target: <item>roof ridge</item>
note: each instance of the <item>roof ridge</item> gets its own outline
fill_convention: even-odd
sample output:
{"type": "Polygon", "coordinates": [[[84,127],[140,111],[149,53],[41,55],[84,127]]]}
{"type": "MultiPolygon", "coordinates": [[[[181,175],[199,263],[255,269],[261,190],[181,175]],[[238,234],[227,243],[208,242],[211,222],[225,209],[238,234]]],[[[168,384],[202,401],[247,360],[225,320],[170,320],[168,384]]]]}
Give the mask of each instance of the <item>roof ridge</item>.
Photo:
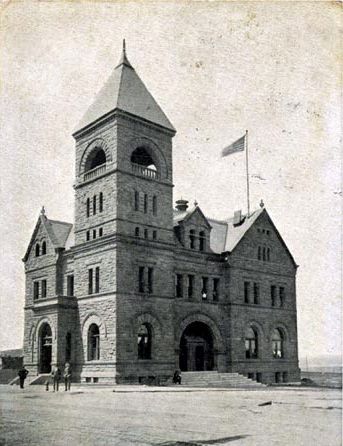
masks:
{"type": "Polygon", "coordinates": [[[67,225],[73,226],[73,223],[65,222],[59,220],[55,220],[49,219],[47,217],[47,221],[51,223],[57,223],[67,225]]]}

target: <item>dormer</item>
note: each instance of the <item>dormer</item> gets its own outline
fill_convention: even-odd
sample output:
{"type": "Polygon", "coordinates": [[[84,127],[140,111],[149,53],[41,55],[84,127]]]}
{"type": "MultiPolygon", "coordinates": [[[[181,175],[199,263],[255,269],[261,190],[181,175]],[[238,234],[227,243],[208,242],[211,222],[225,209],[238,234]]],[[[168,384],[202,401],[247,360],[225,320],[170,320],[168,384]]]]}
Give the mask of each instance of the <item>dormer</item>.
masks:
{"type": "Polygon", "coordinates": [[[194,207],[188,210],[188,201],[181,199],[176,202],[176,208],[174,212],[174,230],[177,238],[184,247],[193,251],[202,252],[206,252],[211,251],[210,246],[210,238],[211,226],[199,207],[197,203],[195,203],[194,207]]]}

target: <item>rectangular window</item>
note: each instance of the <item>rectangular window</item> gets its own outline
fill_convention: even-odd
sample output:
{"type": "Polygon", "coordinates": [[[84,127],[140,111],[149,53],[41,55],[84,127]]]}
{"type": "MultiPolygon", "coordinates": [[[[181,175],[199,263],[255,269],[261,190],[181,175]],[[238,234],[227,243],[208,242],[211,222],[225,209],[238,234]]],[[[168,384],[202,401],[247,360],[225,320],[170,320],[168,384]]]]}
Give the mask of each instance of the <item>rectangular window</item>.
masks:
{"type": "Polygon", "coordinates": [[[136,191],[134,193],[134,209],[135,211],[139,211],[139,193],[140,192],[136,191]]]}
{"type": "Polygon", "coordinates": [[[33,284],[34,288],[34,292],[33,295],[34,299],[39,299],[39,282],[37,281],[36,280],[33,284]]]}
{"type": "Polygon", "coordinates": [[[153,293],[153,269],[154,268],[150,267],[148,269],[148,293],[151,294],[153,293]]]}
{"type": "Polygon", "coordinates": [[[279,290],[280,307],[282,307],[284,306],[285,293],[285,289],[284,287],[280,287],[279,290]]]}
{"type": "Polygon", "coordinates": [[[94,228],[93,233],[93,239],[97,238],[96,237],[96,231],[94,228]]]}
{"type": "Polygon", "coordinates": [[[194,281],[194,275],[188,275],[188,296],[189,298],[193,297],[194,281]]]}
{"type": "Polygon", "coordinates": [[[103,212],[103,194],[104,193],[100,192],[99,197],[99,211],[100,213],[103,212]]]}
{"type": "Polygon", "coordinates": [[[87,217],[90,217],[90,200],[91,199],[87,198],[86,207],[86,213],[87,217]]]}
{"type": "Polygon", "coordinates": [[[246,281],[244,283],[244,301],[245,303],[249,303],[250,297],[250,283],[246,281]]]}
{"type": "Polygon", "coordinates": [[[213,301],[218,301],[219,297],[219,280],[218,278],[214,278],[213,281],[213,301]]]}
{"type": "Polygon", "coordinates": [[[155,196],[153,196],[153,215],[156,216],[157,214],[157,197],[155,196]]]}
{"type": "Polygon", "coordinates": [[[90,239],[90,231],[87,231],[86,234],[86,240],[89,241],[90,239]]]}
{"type": "Polygon", "coordinates": [[[155,229],[153,232],[153,240],[156,240],[157,238],[157,232],[155,229]]]}
{"type": "Polygon", "coordinates": [[[202,277],[202,290],[201,292],[203,301],[204,300],[206,300],[208,296],[208,278],[206,277],[202,277]]]}
{"type": "Polygon", "coordinates": [[[41,297],[44,298],[47,296],[47,282],[44,278],[44,280],[42,280],[41,285],[41,297]]]}
{"type": "Polygon", "coordinates": [[[95,269],[95,293],[99,293],[100,291],[100,269],[101,268],[97,267],[95,269]]]}
{"type": "Polygon", "coordinates": [[[259,300],[260,294],[259,284],[258,283],[254,283],[254,304],[259,304],[259,300]]]}
{"type": "Polygon", "coordinates": [[[183,276],[180,274],[176,274],[176,287],[175,292],[176,297],[183,297],[183,276]]]}
{"type": "Polygon", "coordinates": [[[74,276],[72,275],[68,275],[67,278],[67,296],[74,296],[74,276]]]}
{"type": "Polygon", "coordinates": [[[148,239],[148,229],[144,229],[144,238],[147,239],[148,239]]]}
{"type": "Polygon", "coordinates": [[[89,269],[88,272],[88,294],[93,294],[93,269],[89,269]]]}
{"type": "Polygon", "coordinates": [[[99,228],[99,237],[102,237],[103,235],[103,228],[99,228]]]}
{"type": "Polygon", "coordinates": [[[148,195],[146,194],[144,194],[144,213],[147,213],[148,211],[148,195]]]}
{"type": "Polygon", "coordinates": [[[276,304],[276,286],[272,285],[271,288],[271,306],[275,306],[276,304]]]}
{"type": "Polygon", "coordinates": [[[143,292],[142,293],[145,291],[144,276],[144,272],[145,268],[143,267],[139,267],[138,284],[139,292],[143,292]]]}
{"type": "Polygon", "coordinates": [[[93,197],[93,215],[96,215],[96,204],[97,198],[95,194],[93,197]]]}

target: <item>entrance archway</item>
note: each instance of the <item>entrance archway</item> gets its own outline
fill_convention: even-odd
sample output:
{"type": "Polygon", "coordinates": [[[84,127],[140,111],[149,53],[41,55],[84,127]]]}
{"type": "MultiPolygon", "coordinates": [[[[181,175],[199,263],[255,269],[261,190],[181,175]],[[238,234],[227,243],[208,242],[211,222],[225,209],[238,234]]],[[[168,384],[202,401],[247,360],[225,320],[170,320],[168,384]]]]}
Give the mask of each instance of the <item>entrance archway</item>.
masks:
{"type": "Polygon", "coordinates": [[[41,328],[39,338],[39,344],[40,348],[39,357],[39,373],[51,373],[52,347],[52,333],[50,325],[46,322],[41,328]]]}
{"type": "Polygon", "coordinates": [[[179,366],[182,371],[209,371],[214,369],[214,358],[213,337],[211,329],[203,322],[193,322],[187,326],[182,335],[180,343],[180,347],[179,366]]]}

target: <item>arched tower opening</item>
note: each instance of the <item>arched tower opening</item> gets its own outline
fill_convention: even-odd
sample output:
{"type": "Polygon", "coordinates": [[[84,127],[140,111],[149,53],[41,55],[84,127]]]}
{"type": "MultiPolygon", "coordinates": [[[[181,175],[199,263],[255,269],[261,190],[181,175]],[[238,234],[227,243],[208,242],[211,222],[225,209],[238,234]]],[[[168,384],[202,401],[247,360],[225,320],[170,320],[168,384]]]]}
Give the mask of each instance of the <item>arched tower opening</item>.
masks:
{"type": "Polygon", "coordinates": [[[95,147],[92,151],[88,156],[85,165],[85,172],[87,172],[96,168],[104,164],[106,164],[106,155],[103,149],[99,147],[95,147]]]}

